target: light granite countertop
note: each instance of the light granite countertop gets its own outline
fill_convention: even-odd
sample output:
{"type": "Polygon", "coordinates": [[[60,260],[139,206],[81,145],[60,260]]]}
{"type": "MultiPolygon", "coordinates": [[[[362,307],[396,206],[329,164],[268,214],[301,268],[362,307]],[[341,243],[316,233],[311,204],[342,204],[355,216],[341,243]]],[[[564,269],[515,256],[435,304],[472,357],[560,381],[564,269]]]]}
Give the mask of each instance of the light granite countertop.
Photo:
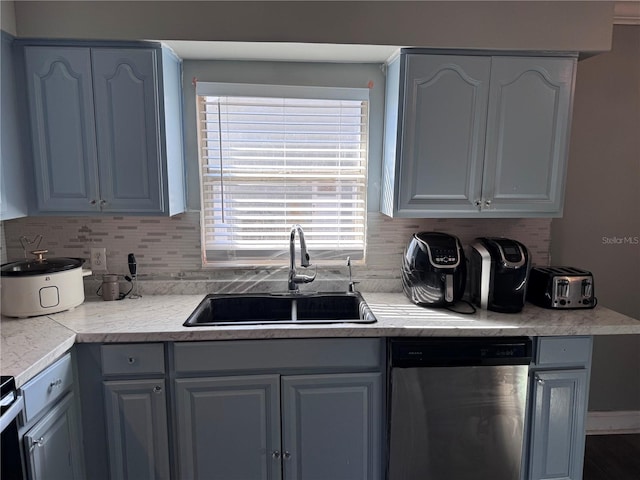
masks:
{"type": "Polygon", "coordinates": [[[593,309],[563,311],[542,309],[528,303],[520,314],[503,314],[482,310],[472,315],[457,314],[444,309],[421,308],[411,303],[402,293],[362,293],[378,322],[371,324],[279,325],[248,325],[216,327],[183,327],[183,323],[202,299],[204,295],[146,295],[141,298],[112,302],[90,299],[75,309],[53,315],[26,319],[12,319],[3,317],[0,329],[2,340],[0,354],[0,367],[2,375],[15,375],[17,383],[21,385],[64,353],[76,342],[133,342],[332,337],[442,336],[498,336],[523,335],[530,336],[640,334],[640,321],[600,306],[593,309]]]}

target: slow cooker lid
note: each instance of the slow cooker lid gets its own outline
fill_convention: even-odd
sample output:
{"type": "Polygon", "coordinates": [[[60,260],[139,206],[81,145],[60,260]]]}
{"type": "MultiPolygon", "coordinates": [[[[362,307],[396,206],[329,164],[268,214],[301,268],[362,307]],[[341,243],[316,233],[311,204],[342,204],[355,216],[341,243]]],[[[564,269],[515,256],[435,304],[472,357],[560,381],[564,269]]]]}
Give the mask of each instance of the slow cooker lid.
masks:
{"type": "Polygon", "coordinates": [[[81,267],[85,260],[81,258],[54,257],[41,260],[34,259],[3,264],[1,267],[1,276],[5,277],[36,276],[34,275],[48,274],[70,270],[81,267]]]}

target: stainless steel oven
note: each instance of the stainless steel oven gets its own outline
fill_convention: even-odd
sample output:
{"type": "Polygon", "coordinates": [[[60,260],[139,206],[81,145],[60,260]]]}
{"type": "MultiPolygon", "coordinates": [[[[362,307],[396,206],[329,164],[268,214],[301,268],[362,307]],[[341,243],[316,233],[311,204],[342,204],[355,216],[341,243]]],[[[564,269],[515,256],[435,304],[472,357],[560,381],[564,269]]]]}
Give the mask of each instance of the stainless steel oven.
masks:
{"type": "Polygon", "coordinates": [[[22,462],[18,432],[18,417],[22,411],[24,405],[22,396],[18,392],[16,388],[14,378],[1,376],[0,421],[0,429],[1,433],[0,446],[1,450],[0,455],[0,478],[3,480],[24,480],[24,470],[22,462]]]}

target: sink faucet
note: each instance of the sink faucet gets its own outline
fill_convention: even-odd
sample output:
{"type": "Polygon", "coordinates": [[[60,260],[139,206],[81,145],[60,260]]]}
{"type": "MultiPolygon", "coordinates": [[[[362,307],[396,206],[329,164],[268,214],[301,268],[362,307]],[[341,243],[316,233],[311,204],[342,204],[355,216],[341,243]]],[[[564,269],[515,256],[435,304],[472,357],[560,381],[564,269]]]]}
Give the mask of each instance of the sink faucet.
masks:
{"type": "Polygon", "coordinates": [[[312,275],[299,274],[296,272],[295,259],[295,238],[297,231],[300,243],[301,259],[301,265],[304,269],[310,266],[310,257],[307,251],[306,244],[302,227],[298,223],[292,226],[290,233],[290,262],[288,280],[288,290],[291,292],[298,292],[299,290],[298,284],[303,283],[311,283],[316,277],[317,271],[312,275]]]}

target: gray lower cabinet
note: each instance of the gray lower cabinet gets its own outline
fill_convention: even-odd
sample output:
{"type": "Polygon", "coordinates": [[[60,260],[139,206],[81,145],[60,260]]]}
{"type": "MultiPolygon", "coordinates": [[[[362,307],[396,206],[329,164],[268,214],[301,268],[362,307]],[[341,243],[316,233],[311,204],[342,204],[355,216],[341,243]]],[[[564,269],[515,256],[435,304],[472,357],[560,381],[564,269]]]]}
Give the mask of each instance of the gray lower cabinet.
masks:
{"type": "Polygon", "coordinates": [[[24,437],[24,445],[27,457],[27,465],[29,480],[83,480],[78,436],[73,393],[69,393],[63,400],[49,411],[24,437]]]}
{"type": "Polygon", "coordinates": [[[537,356],[536,363],[531,372],[530,415],[530,427],[528,455],[528,467],[525,478],[529,480],[581,480],[582,476],[585,440],[585,420],[587,409],[588,386],[591,357],[591,337],[539,337],[537,341],[537,356]]]}
{"type": "Polygon", "coordinates": [[[80,426],[77,413],[78,407],[75,395],[73,391],[74,379],[72,358],[70,354],[66,355],[21,387],[25,402],[24,425],[20,426],[18,433],[22,441],[28,480],[80,480],[84,479],[83,458],[83,450],[80,440],[80,426]]]}
{"type": "Polygon", "coordinates": [[[584,416],[586,409],[586,395],[587,373],[584,369],[553,372],[536,372],[533,390],[535,404],[532,414],[532,427],[533,433],[530,447],[531,457],[530,480],[581,480],[584,450],[584,416]]]}
{"type": "Polygon", "coordinates": [[[173,347],[175,425],[177,445],[177,477],[182,479],[255,480],[377,480],[382,479],[383,383],[384,342],[380,339],[318,338],[307,339],[238,340],[219,342],[176,342],[173,347]]]}
{"type": "Polygon", "coordinates": [[[387,215],[401,217],[491,217],[560,216],[562,209],[576,58],[479,54],[449,54],[418,52],[408,49],[391,62],[387,70],[383,175],[381,211],[387,215]]]}
{"type": "Polygon", "coordinates": [[[280,389],[278,375],[248,375],[216,378],[179,379],[175,381],[176,399],[176,416],[178,431],[180,478],[220,480],[245,479],[261,480],[281,478],[280,389]]]}
{"type": "Polygon", "coordinates": [[[293,480],[316,479],[372,480],[380,478],[382,374],[378,373],[336,373],[312,375],[252,375],[210,378],[179,379],[175,380],[180,478],[221,480],[244,479],[278,479],[293,480]]]}
{"type": "Polygon", "coordinates": [[[337,374],[286,376],[282,378],[282,411],[284,480],[322,479],[349,480],[381,479],[379,471],[381,436],[381,421],[382,377],[380,373],[362,373],[358,374],[337,374]]]}
{"type": "Polygon", "coordinates": [[[157,44],[105,44],[95,45],[79,42],[66,43],[23,41],[27,96],[30,117],[36,199],[35,214],[107,214],[172,215],[184,211],[183,158],[182,154],[181,63],[177,57],[157,44]]]}
{"type": "Polygon", "coordinates": [[[165,382],[161,379],[141,380],[112,380],[103,382],[104,388],[105,407],[111,479],[170,479],[165,382]]]}

